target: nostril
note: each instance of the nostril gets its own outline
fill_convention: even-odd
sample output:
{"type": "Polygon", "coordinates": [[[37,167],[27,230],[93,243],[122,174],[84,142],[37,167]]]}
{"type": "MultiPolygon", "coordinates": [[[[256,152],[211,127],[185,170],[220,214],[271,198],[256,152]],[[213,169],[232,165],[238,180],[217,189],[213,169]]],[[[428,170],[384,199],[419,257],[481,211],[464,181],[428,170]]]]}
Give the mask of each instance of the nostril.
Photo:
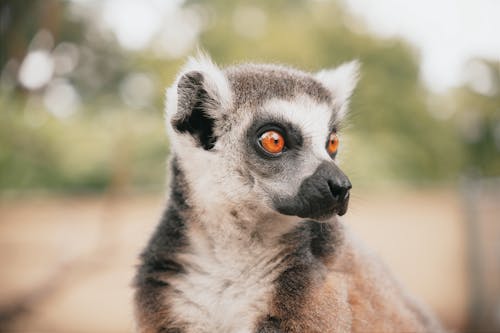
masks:
{"type": "Polygon", "coordinates": [[[346,190],[346,191],[343,198],[344,201],[348,199],[350,195],[349,192],[349,190],[346,190]]]}
{"type": "Polygon", "coordinates": [[[335,201],[345,200],[349,194],[348,189],[349,191],[349,188],[337,185],[332,180],[328,180],[327,182],[331,193],[335,201]]]}

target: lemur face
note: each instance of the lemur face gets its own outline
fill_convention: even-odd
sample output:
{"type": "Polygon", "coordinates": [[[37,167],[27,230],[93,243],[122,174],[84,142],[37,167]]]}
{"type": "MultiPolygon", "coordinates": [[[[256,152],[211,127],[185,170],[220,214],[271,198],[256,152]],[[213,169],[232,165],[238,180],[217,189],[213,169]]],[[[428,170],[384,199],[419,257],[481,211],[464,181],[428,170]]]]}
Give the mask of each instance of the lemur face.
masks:
{"type": "Polygon", "coordinates": [[[285,67],[269,65],[240,65],[221,70],[207,59],[191,61],[168,92],[167,119],[173,151],[186,171],[187,180],[198,202],[204,202],[207,206],[218,205],[228,206],[232,209],[249,209],[256,213],[275,213],[319,220],[325,220],[335,214],[342,215],[346,212],[351,185],[349,180],[337,165],[336,158],[341,148],[342,136],[338,132],[340,123],[347,108],[348,100],[357,81],[358,63],[352,62],[333,70],[323,71],[313,75],[285,67]]]}

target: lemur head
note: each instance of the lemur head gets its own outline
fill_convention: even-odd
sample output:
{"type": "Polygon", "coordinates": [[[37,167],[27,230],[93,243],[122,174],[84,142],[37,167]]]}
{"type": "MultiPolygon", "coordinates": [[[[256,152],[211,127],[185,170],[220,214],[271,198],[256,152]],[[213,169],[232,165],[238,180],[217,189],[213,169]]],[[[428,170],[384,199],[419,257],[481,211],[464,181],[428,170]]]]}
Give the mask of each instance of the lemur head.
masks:
{"type": "Polygon", "coordinates": [[[234,213],[246,210],[258,214],[279,214],[319,220],[324,220],[335,214],[342,215],[346,212],[351,184],[349,180],[337,165],[336,158],[339,146],[339,125],[346,112],[349,98],[357,82],[359,64],[354,61],[333,69],[310,74],[283,66],[248,64],[220,69],[204,55],[190,60],[167,93],[167,121],[173,153],[184,172],[194,202],[203,206],[203,210],[211,209],[230,210],[234,213]]]}

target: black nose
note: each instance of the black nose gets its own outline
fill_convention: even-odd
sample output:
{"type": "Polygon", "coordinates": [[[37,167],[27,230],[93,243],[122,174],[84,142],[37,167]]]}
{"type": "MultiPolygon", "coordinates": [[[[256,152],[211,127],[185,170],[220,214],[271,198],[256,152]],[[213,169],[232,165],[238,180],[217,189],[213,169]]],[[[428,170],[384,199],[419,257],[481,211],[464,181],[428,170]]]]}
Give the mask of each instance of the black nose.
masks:
{"type": "Polygon", "coordinates": [[[349,181],[346,176],[344,181],[340,183],[334,179],[328,179],[327,182],[330,192],[331,193],[334,200],[338,202],[341,202],[349,199],[349,191],[352,187],[351,183],[349,181]]]}
{"type": "Polygon", "coordinates": [[[347,210],[350,192],[352,185],[346,175],[334,164],[325,162],[318,167],[317,172],[318,175],[323,182],[326,182],[329,193],[331,197],[331,201],[326,198],[323,199],[327,205],[329,204],[332,210],[336,213],[341,216],[345,214],[347,210]]]}
{"type": "Polygon", "coordinates": [[[349,191],[352,186],[346,175],[332,162],[323,162],[317,168],[313,174],[302,181],[297,196],[283,198],[279,197],[273,199],[275,207],[280,213],[288,215],[295,215],[303,218],[324,219],[334,215],[332,214],[344,215],[347,210],[349,198],[349,191]]]}

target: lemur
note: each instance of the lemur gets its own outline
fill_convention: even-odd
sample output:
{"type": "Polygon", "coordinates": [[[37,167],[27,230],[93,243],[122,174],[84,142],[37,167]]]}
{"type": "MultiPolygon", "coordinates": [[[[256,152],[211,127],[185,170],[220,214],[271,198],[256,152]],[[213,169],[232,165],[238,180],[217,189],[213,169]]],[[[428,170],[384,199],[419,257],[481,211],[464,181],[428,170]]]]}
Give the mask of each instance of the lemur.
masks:
{"type": "Polygon", "coordinates": [[[338,217],[346,213],[352,184],[339,167],[336,159],[341,150],[339,130],[348,108],[349,100],[358,79],[359,64],[355,61],[313,74],[280,65],[262,64],[243,64],[221,69],[204,54],[190,59],[167,93],[166,120],[171,146],[170,173],[170,193],[166,210],[142,255],[135,279],[135,312],[137,331],[142,333],[245,332],[273,333],[282,332],[438,332],[443,329],[433,316],[405,293],[376,257],[362,248],[338,217]]]}

